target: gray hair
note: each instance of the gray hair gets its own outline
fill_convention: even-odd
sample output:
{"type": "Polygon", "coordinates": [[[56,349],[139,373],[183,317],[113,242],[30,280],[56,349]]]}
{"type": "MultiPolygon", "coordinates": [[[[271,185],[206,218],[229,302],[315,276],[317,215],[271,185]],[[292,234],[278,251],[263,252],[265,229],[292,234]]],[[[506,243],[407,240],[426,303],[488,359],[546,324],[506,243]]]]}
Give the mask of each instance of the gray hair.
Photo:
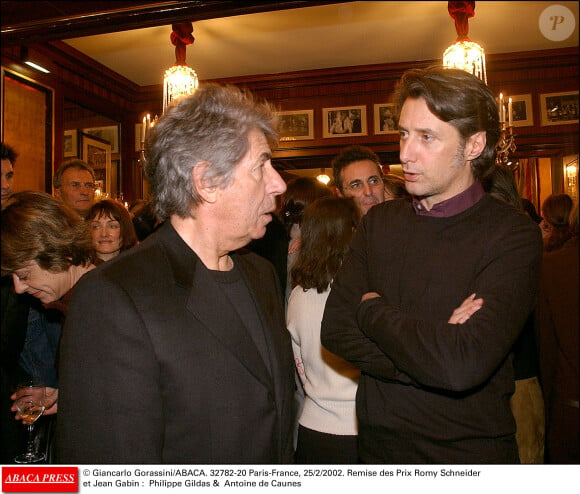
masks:
{"type": "Polygon", "coordinates": [[[203,179],[213,186],[224,188],[229,184],[234,169],[249,149],[248,133],[255,129],[263,132],[271,148],[277,147],[276,117],[274,109],[268,102],[258,102],[251,93],[230,85],[204,84],[194,95],[183,98],[173,106],[169,108],[152,130],[147,140],[145,171],[152,189],[156,212],[162,220],[174,215],[184,218],[193,216],[194,210],[203,200],[193,183],[192,174],[194,167],[203,161],[210,164],[205,168],[203,179]]]}
{"type": "Polygon", "coordinates": [[[64,163],[59,167],[54,175],[53,180],[53,185],[55,189],[59,189],[62,185],[62,177],[65,171],[72,168],[89,172],[91,176],[93,181],[95,180],[95,173],[93,169],[90,165],[83,161],[79,159],[74,159],[68,161],[64,163]]]}

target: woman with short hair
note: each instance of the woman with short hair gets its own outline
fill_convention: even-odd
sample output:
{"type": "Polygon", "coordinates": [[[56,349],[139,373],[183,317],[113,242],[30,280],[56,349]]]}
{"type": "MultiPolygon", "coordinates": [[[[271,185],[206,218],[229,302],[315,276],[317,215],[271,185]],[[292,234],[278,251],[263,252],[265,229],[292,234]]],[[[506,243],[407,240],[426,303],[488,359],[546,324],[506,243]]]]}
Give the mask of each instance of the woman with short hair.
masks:
{"type": "Polygon", "coordinates": [[[556,250],[562,247],[570,237],[569,217],[574,205],[572,198],[567,194],[562,193],[558,194],[550,194],[544,201],[541,208],[543,219],[540,224],[544,241],[544,252],[550,252],[556,250]]]}
{"type": "Polygon", "coordinates": [[[130,213],[127,210],[123,205],[113,200],[105,199],[94,204],[87,215],[86,220],[89,224],[96,256],[96,264],[112,259],[122,252],[136,245],[138,240],[130,213]]]}
{"type": "MultiPolygon", "coordinates": [[[[44,192],[24,191],[13,194],[3,206],[1,218],[1,266],[2,276],[11,275],[16,293],[27,293],[38,300],[45,309],[56,309],[66,316],[68,305],[73,288],[80,278],[95,267],[93,263],[94,251],[86,222],[65,205],[44,192]]],[[[31,345],[39,352],[31,357],[40,368],[56,371],[56,347],[48,348],[49,343],[39,345],[31,345]]],[[[47,392],[50,402],[45,411],[45,415],[57,413],[56,400],[59,392],[56,388],[48,387],[47,392]]],[[[34,375],[38,369],[27,369],[32,378],[45,380],[44,375],[34,375]]],[[[43,341],[42,335],[38,335],[39,341],[43,341]]],[[[27,340],[33,337],[27,334],[27,340]]],[[[33,333],[29,326],[28,333],[33,333]]],[[[57,337],[50,341],[58,341],[57,337]]]]}

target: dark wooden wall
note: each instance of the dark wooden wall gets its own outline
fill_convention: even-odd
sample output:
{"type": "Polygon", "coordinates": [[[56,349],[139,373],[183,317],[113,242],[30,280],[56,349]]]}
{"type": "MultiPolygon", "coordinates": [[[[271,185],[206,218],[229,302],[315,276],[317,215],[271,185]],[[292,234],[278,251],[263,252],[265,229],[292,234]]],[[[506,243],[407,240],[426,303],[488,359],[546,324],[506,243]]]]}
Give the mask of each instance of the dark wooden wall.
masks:
{"type": "MultiPolygon", "coordinates": [[[[405,70],[416,67],[425,67],[438,61],[409,62],[405,63],[372,65],[236,78],[213,81],[244,86],[278,106],[280,110],[314,110],[314,140],[282,142],[274,157],[278,169],[290,169],[328,167],[333,156],[345,145],[360,144],[371,146],[386,164],[398,163],[398,134],[374,135],[373,104],[388,102],[398,79],[405,70]],[[327,108],[366,105],[368,135],[356,137],[322,138],[322,109],[327,108]]],[[[135,124],[139,123],[145,113],[161,114],[162,85],[140,87],[115,73],[59,40],[28,46],[29,53],[50,69],[50,74],[41,74],[20,63],[20,48],[16,46],[2,46],[2,66],[35,80],[54,89],[54,171],[62,161],[62,141],[67,99],[95,113],[93,126],[103,125],[103,120],[119,122],[121,130],[121,182],[125,198],[129,201],[139,195],[141,188],[136,182],[135,162],[139,155],[135,152],[135,124]]],[[[554,50],[489,55],[487,60],[488,84],[494,92],[509,95],[531,94],[534,125],[514,129],[517,136],[517,157],[558,157],[578,153],[578,124],[542,126],[540,115],[540,94],[578,90],[578,47],[554,50]]]]}

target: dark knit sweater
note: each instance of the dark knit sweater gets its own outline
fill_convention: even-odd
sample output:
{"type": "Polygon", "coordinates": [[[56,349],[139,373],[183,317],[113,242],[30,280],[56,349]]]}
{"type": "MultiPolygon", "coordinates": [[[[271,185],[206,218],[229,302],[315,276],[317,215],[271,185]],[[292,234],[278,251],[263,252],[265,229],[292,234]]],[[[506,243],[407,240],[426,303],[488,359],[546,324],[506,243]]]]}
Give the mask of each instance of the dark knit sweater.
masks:
{"type": "Polygon", "coordinates": [[[371,463],[507,463],[519,461],[514,435],[515,426],[508,402],[515,385],[510,351],[535,303],[542,249],[541,236],[537,226],[524,214],[486,195],[473,206],[455,216],[438,218],[417,215],[408,201],[389,201],[372,208],[357,229],[350,254],[335,278],[322,323],[322,343],[331,351],[355,364],[362,371],[357,398],[361,460],[371,463]],[[484,306],[463,325],[447,324],[453,311],[473,292],[484,299],[484,306]],[[362,294],[375,291],[382,296],[359,304],[362,294]]]}

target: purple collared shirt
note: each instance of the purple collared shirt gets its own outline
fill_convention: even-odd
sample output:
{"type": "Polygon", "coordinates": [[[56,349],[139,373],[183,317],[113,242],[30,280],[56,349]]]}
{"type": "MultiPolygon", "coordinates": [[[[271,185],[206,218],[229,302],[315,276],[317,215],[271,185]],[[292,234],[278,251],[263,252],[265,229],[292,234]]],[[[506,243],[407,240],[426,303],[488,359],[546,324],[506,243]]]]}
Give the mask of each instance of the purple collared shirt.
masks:
{"type": "Polygon", "coordinates": [[[449,199],[436,204],[428,212],[422,205],[417,198],[413,197],[413,206],[416,214],[424,216],[439,217],[450,217],[458,214],[466,210],[476,204],[485,194],[483,187],[479,181],[475,181],[469,188],[457,195],[449,199]]]}

